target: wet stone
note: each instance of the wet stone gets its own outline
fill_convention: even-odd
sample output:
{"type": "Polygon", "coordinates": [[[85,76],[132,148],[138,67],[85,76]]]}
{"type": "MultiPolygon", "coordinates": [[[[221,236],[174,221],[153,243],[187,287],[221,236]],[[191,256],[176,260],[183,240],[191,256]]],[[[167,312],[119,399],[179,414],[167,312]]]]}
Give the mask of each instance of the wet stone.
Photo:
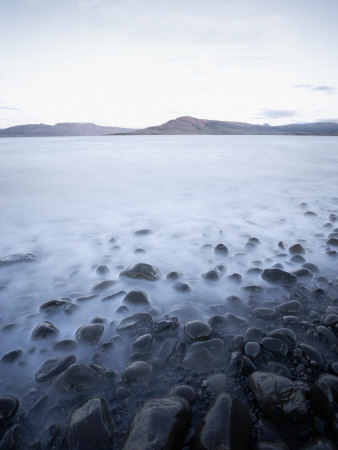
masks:
{"type": "Polygon", "coordinates": [[[210,375],[207,379],[207,387],[208,391],[215,393],[219,393],[227,391],[228,382],[227,381],[227,376],[223,373],[215,373],[217,374],[210,375]]]}
{"type": "Polygon", "coordinates": [[[241,275],[237,273],[232,273],[234,274],[229,275],[227,278],[231,281],[235,283],[240,283],[242,278],[242,276],[241,275]]]}
{"type": "Polygon", "coordinates": [[[318,273],[319,271],[319,267],[312,263],[304,263],[303,266],[303,268],[305,268],[309,270],[313,273],[318,273]]]}
{"type": "Polygon", "coordinates": [[[116,309],[116,313],[120,314],[124,314],[128,312],[129,312],[129,308],[125,305],[121,305],[116,309]]]}
{"type": "Polygon", "coordinates": [[[101,280],[94,283],[94,284],[91,289],[92,291],[97,292],[98,292],[111,288],[117,282],[114,280],[101,280]]]}
{"type": "Polygon", "coordinates": [[[183,276],[183,274],[179,272],[173,271],[169,273],[166,278],[169,280],[177,280],[183,276]]]}
{"type": "Polygon", "coordinates": [[[10,421],[15,415],[19,407],[19,401],[16,397],[9,395],[1,395],[0,398],[0,425],[2,425],[6,422],[10,421]]]}
{"type": "Polygon", "coordinates": [[[277,422],[291,423],[302,419],[307,413],[307,406],[304,395],[301,389],[290,380],[288,378],[267,372],[253,372],[249,377],[249,385],[258,406],[267,417],[277,422]]]}
{"type": "Polygon", "coordinates": [[[117,327],[117,331],[126,331],[135,329],[148,324],[151,322],[151,315],[147,313],[137,313],[127,317],[120,322],[117,327]]]}
{"type": "Polygon", "coordinates": [[[289,248],[289,253],[294,255],[295,254],[305,254],[305,251],[301,244],[295,244],[289,248]]]}
{"type": "Polygon", "coordinates": [[[253,359],[254,359],[259,355],[260,351],[260,345],[256,342],[247,342],[244,347],[244,351],[247,356],[253,359]]]}
{"type": "Polygon", "coordinates": [[[275,329],[269,333],[269,336],[275,338],[279,339],[286,343],[289,348],[293,348],[296,344],[297,338],[295,332],[288,328],[277,328],[279,329],[275,329]]]}
{"type": "Polygon", "coordinates": [[[40,311],[42,312],[51,313],[55,312],[69,303],[69,300],[67,299],[53,299],[43,303],[40,307],[40,311]]]}
{"type": "Polygon", "coordinates": [[[252,424],[248,414],[244,407],[228,393],[220,393],[212,404],[197,431],[193,448],[201,450],[228,449],[226,450],[247,450],[251,449],[251,440],[252,424]]]}
{"type": "Polygon", "coordinates": [[[191,287],[186,283],[182,282],[176,282],[173,286],[173,288],[179,292],[184,293],[186,293],[191,291],[191,287]]]}
{"type": "Polygon", "coordinates": [[[301,309],[301,304],[296,300],[292,300],[281,304],[276,307],[277,311],[282,312],[280,313],[293,314],[299,312],[301,309]]]}
{"type": "Polygon", "coordinates": [[[20,358],[22,354],[22,350],[21,349],[17,349],[9,352],[2,356],[1,361],[2,362],[8,363],[12,363],[16,361],[20,358]]]}
{"type": "Polygon", "coordinates": [[[184,331],[186,336],[190,339],[194,341],[204,340],[209,338],[212,334],[212,330],[211,326],[207,323],[203,321],[199,320],[194,320],[186,323],[184,327],[184,331]]]}
{"type": "Polygon", "coordinates": [[[110,271],[107,265],[99,265],[96,269],[96,273],[99,275],[106,275],[111,272],[110,271]]]}
{"type": "Polygon", "coordinates": [[[124,370],[122,374],[122,379],[124,383],[129,385],[138,386],[147,385],[151,381],[152,377],[152,367],[149,363],[142,361],[136,361],[126,368],[124,370]]]}
{"type": "Polygon", "coordinates": [[[221,278],[223,274],[226,270],[226,266],[224,265],[220,265],[212,267],[202,274],[202,277],[207,280],[210,281],[217,281],[221,278]]]}
{"type": "Polygon", "coordinates": [[[149,229],[141,229],[134,232],[135,237],[136,236],[146,236],[152,234],[152,231],[149,229]]]}
{"type": "Polygon", "coordinates": [[[226,320],[224,316],[219,314],[215,314],[217,315],[213,315],[208,319],[208,323],[212,328],[212,329],[217,331],[223,329],[226,324],[226,320]]]}
{"type": "Polygon", "coordinates": [[[305,263],[305,261],[306,261],[304,257],[300,255],[293,255],[290,259],[291,262],[298,263],[305,263]]]}
{"type": "Polygon", "coordinates": [[[177,331],[179,327],[179,322],[177,317],[173,316],[165,315],[163,318],[156,321],[153,321],[151,326],[152,332],[158,334],[158,335],[162,334],[166,335],[165,334],[169,332],[177,331]]]}
{"type": "Polygon", "coordinates": [[[241,350],[243,349],[245,344],[245,340],[244,336],[240,335],[236,335],[235,337],[234,335],[232,342],[233,348],[237,350],[241,350]]]}
{"type": "Polygon", "coordinates": [[[188,349],[183,361],[183,366],[187,369],[189,369],[199,373],[210,370],[219,362],[223,355],[224,351],[224,344],[222,340],[216,338],[210,340],[204,341],[194,342],[188,349]]]}
{"type": "Polygon", "coordinates": [[[327,313],[323,318],[322,322],[324,326],[331,327],[331,328],[335,326],[338,322],[338,314],[332,313],[327,313]]]}
{"type": "Polygon", "coordinates": [[[226,321],[228,326],[237,327],[246,327],[248,324],[246,320],[246,319],[231,313],[226,313],[225,316],[226,321]]]}
{"type": "Polygon", "coordinates": [[[316,329],[317,333],[321,336],[328,342],[331,344],[335,344],[337,343],[337,339],[333,332],[331,330],[324,326],[317,326],[316,329]]]}
{"type": "Polygon", "coordinates": [[[128,305],[131,306],[143,306],[141,307],[149,306],[150,304],[147,294],[144,291],[136,289],[131,291],[124,297],[123,302],[128,305]]]}
{"type": "Polygon", "coordinates": [[[18,444],[21,433],[22,430],[20,425],[16,424],[15,424],[5,432],[5,433],[1,440],[0,445],[0,450],[13,450],[17,448],[17,444],[18,444]]]}
{"type": "Polygon", "coordinates": [[[269,351],[275,354],[276,355],[282,356],[286,356],[288,352],[288,347],[284,342],[279,339],[275,338],[268,337],[264,338],[263,338],[260,344],[264,349],[269,351]]]}
{"type": "Polygon", "coordinates": [[[254,313],[258,318],[265,319],[272,319],[276,317],[277,317],[277,313],[275,309],[263,307],[259,307],[254,309],[254,313]]]}
{"type": "Polygon", "coordinates": [[[108,301],[115,300],[122,296],[126,294],[126,292],[122,290],[121,290],[102,298],[102,302],[108,301]]]}
{"type": "Polygon", "coordinates": [[[69,393],[85,391],[95,388],[101,384],[104,374],[104,368],[98,364],[78,363],[73,364],[55,378],[52,382],[51,386],[60,393],[69,393]]]}
{"type": "Polygon", "coordinates": [[[223,244],[221,243],[217,245],[216,245],[214,249],[214,253],[217,255],[222,256],[227,256],[229,252],[227,247],[223,244]]]}
{"type": "Polygon", "coordinates": [[[99,340],[104,330],[104,325],[100,324],[91,324],[89,325],[85,325],[79,328],[76,332],[76,338],[81,345],[89,346],[92,345],[96,344],[99,340]]]}
{"type": "Polygon", "coordinates": [[[227,296],[225,300],[231,304],[237,305],[235,304],[241,304],[243,302],[241,298],[235,295],[229,295],[231,296],[227,296]]]}
{"type": "Polygon", "coordinates": [[[50,359],[44,362],[36,372],[35,377],[36,381],[41,382],[49,380],[53,378],[60,373],[66,370],[71,364],[75,363],[76,359],[76,355],[66,355],[56,358],[50,359]]]}
{"type": "Polygon", "coordinates": [[[188,430],[191,417],[191,411],[189,403],[184,398],[178,396],[148,400],[136,414],[130,424],[122,450],[149,449],[173,449],[177,448],[184,438],[188,430]]]}
{"type": "Polygon", "coordinates": [[[258,328],[253,327],[249,327],[246,331],[245,334],[245,338],[248,343],[250,341],[259,343],[261,340],[265,335],[264,331],[258,328]]]}
{"type": "Polygon", "coordinates": [[[264,280],[270,283],[277,284],[286,285],[290,285],[295,284],[297,280],[296,276],[293,275],[288,272],[284,271],[280,269],[265,269],[261,275],[264,280]]]}
{"type": "Polygon", "coordinates": [[[63,351],[70,351],[74,350],[77,346],[78,345],[75,340],[71,339],[65,339],[63,340],[57,341],[53,344],[53,348],[54,350],[63,351]]]}
{"type": "Polygon", "coordinates": [[[143,352],[149,350],[151,346],[152,342],[153,339],[151,334],[144,334],[146,335],[139,336],[133,343],[132,347],[133,351],[138,352],[143,352]]]}
{"type": "Polygon", "coordinates": [[[311,392],[311,401],[318,415],[322,417],[327,417],[333,414],[334,410],[335,404],[338,400],[338,376],[331,374],[321,374],[316,381],[313,386],[311,392]]]}
{"type": "Polygon", "coordinates": [[[167,337],[163,342],[157,354],[154,359],[154,365],[160,366],[164,366],[166,364],[170,357],[174,352],[177,344],[177,340],[176,339],[171,337],[167,337]]]}
{"type": "Polygon", "coordinates": [[[299,279],[308,279],[313,277],[313,275],[311,271],[305,268],[301,268],[293,272],[293,276],[294,275],[299,279]]]}
{"type": "Polygon", "coordinates": [[[291,315],[286,315],[282,317],[282,320],[285,325],[295,324],[295,323],[299,322],[299,318],[297,316],[291,315]]]}
{"type": "Polygon", "coordinates": [[[38,324],[35,328],[32,333],[32,339],[36,340],[40,340],[42,339],[55,337],[59,332],[59,331],[51,322],[47,321],[38,324]]]}
{"type": "Polygon", "coordinates": [[[161,274],[159,270],[155,267],[151,265],[144,263],[139,263],[128,266],[120,272],[120,277],[125,277],[135,279],[140,279],[150,281],[155,281],[161,279],[161,274]]]}
{"type": "Polygon", "coordinates": [[[174,387],[172,391],[172,395],[182,397],[190,403],[194,401],[196,396],[195,390],[190,386],[185,384],[181,384],[174,386],[174,387]]]}
{"type": "Polygon", "coordinates": [[[27,253],[23,254],[14,254],[0,259],[0,268],[3,267],[10,266],[14,264],[29,263],[38,261],[38,257],[35,255],[30,253],[27,253]]]}
{"type": "Polygon", "coordinates": [[[279,362],[275,361],[269,361],[267,365],[268,371],[277,375],[283,376],[284,377],[289,378],[291,377],[291,373],[287,366],[279,362]]]}
{"type": "Polygon", "coordinates": [[[333,237],[328,240],[327,241],[327,245],[333,246],[337,247],[338,245],[338,238],[333,237]]]}
{"type": "Polygon", "coordinates": [[[109,449],[113,447],[113,427],[107,402],[102,398],[92,398],[87,400],[77,409],[74,412],[70,419],[67,432],[67,438],[68,448],[74,450],[90,450],[94,448],[101,449],[109,449]]]}
{"type": "Polygon", "coordinates": [[[95,316],[91,318],[90,321],[91,324],[102,324],[106,323],[106,319],[104,317],[100,316],[95,316]]]}
{"type": "Polygon", "coordinates": [[[324,359],[321,353],[312,346],[308,344],[304,343],[300,343],[299,346],[299,347],[302,351],[303,354],[311,360],[316,361],[319,365],[323,365],[324,363],[324,359]]]}

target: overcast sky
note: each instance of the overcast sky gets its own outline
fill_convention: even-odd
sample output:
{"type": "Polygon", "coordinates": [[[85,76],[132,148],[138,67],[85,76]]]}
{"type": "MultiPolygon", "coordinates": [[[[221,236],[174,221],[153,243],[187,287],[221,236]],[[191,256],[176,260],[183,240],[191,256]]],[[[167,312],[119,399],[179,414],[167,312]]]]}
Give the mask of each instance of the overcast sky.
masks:
{"type": "Polygon", "coordinates": [[[338,121],[338,0],[0,0],[0,128],[27,123],[92,122],[99,124],[127,127],[143,127],[160,124],[174,118],[186,115],[207,119],[277,124],[330,120],[338,121]]]}

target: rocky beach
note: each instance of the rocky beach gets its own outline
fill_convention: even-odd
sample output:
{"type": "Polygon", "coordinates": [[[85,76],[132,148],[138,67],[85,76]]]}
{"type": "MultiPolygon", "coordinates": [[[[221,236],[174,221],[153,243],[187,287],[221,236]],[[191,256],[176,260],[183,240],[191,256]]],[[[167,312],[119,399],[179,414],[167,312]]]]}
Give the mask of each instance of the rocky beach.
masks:
{"type": "MultiPolygon", "coordinates": [[[[283,154],[276,138],[201,138],[194,138],[194,156],[183,150],[191,138],[158,138],[153,147],[133,164],[134,150],[127,149],[125,141],[118,141],[123,148],[111,149],[111,141],[88,140],[52,141],[48,167],[32,185],[26,181],[41,162],[32,158],[18,169],[16,156],[7,177],[9,194],[0,204],[9,221],[3,226],[0,251],[0,449],[157,449],[302,450],[335,449],[338,435],[338,197],[334,196],[335,138],[298,143],[297,138],[283,138],[282,149],[290,148],[283,154]],[[84,144],[93,148],[93,153],[83,153],[80,165],[71,164],[69,152],[76,161],[84,144]],[[319,146],[327,149],[318,157],[306,152],[319,146]],[[272,152],[254,153],[247,150],[261,146],[272,152]],[[60,161],[57,146],[67,148],[60,161]],[[209,157],[202,155],[210,141],[209,157]],[[19,175],[11,182],[15,167],[19,175]]],[[[136,136],[127,142],[131,149],[135,142],[136,136]]],[[[151,141],[137,141],[141,148],[151,141]]]]}

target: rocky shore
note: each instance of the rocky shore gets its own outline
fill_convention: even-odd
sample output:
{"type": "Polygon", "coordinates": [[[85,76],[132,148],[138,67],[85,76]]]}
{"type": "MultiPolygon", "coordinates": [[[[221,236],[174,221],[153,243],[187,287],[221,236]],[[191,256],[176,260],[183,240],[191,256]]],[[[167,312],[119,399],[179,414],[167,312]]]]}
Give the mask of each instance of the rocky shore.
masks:
{"type": "MultiPolygon", "coordinates": [[[[297,239],[289,244],[276,240],[274,253],[256,259],[255,253],[264,243],[255,235],[246,236],[242,254],[232,252],[231,240],[224,237],[217,243],[200,242],[198,251],[205,255],[205,271],[189,277],[179,270],[164,271],[156,265],[142,262],[145,251],[142,247],[135,248],[133,265],[114,264],[120,276],[111,278],[112,268],[108,260],[98,262],[93,268],[96,279],[87,292],[68,292],[67,282],[62,285],[63,295],[41,300],[38,311],[21,320],[0,322],[2,349],[0,368],[0,450],[9,449],[149,449],[306,450],[334,450],[338,441],[338,257],[338,217],[331,212],[315,235],[322,258],[332,270],[324,271],[314,262],[313,251],[308,241],[297,239]],[[72,321],[88,309],[99,312],[69,332],[72,321]],[[241,273],[228,269],[243,253],[251,255],[241,273]],[[166,304],[159,298],[169,294],[177,300],[175,304],[166,304]],[[20,333],[29,337],[26,345],[17,345],[20,333]],[[103,305],[109,305],[110,314],[102,313],[103,305]],[[224,287],[214,291],[223,281],[224,287]]],[[[1,295],[6,295],[6,280],[12,280],[19,271],[34,271],[41,255],[15,254],[0,257],[1,295]]],[[[147,239],[152,230],[142,229],[135,232],[138,239],[147,239]]],[[[118,250],[118,242],[113,238],[108,243],[113,252],[118,250]]],[[[311,219],[312,211],[304,211],[304,217],[311,219]]]]}

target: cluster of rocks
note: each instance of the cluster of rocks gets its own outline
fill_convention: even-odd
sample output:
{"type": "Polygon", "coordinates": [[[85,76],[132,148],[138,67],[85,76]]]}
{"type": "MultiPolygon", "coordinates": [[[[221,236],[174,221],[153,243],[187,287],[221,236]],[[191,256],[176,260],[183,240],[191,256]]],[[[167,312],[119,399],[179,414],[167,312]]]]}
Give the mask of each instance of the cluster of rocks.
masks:
{"type": "MultiPolygon", "coordinates": [[[[305,249],[298,243],[288,248],[289,256],[302,267],[289,273],[279,264],[249,273],[259,278],[258,284],[241,284],[245,298],[235,295],[224,296],[222,302],[208,305],[206,317],[184,321],[176,314],[159,315],[146,290],[117,291],[103,297],[99,294],[119,283],[112,280],[100,280],[93,286],[91,295],[77,298],[77,303],[122,298],[120,309],[125,316],[118,323],[108,324],[105,318],[97,316],[74,331],[74,339],[58,339],[59,331],[53,322],[53,314],[69,314],[79,307],[66,297],[45,301],[40,308],[40,314],[47,314],[48,318],[36,324],[31,333],[31,343],[47,342],[52,351],[61,352],[61,356],[49,357],[35,370],[33,388],[20,399],[8,392],[0,396],[0,449],[113,449],[218,449],[241,450],[334,449],[338,440],[338,291],[337,280],[320,275],[317,266],[304,260],[305,249]],[[92,360],[82,360],[75,351],[78,347],[87,348],[92,360]],[[120,371],[113,366],[115,357],[128,361],[120,371]]],[[[151,264],[139,263],[123,268],[120,273],[121,280],[155,283],[163,278],[161,272],[151,264]]],[[[211,285],[218,282],[228,270],[224,263],[209,267],[200,277],[211,285]]],[[[22,349],[13,349],[1,357],[1,370],[20,364],[23,354],[22,349]]],[[[180,272],[170,272],[166,278],[179,293],[189,294],[192,286],[182,281],[180,272]]],[[[4,264],[36,261],[32,254],[0,260],[4,264]]],[[[230,250],[223,243],[214,247],[215,258],[227,258],[230,250]]],[[[338,230],[334,229],[327,241],[327,246],[336,247],[338,230]]],[[[258,239],[251,237],[246,245],[251,248],[259,244],[258,239]]],[[[105,265],[97,266],[97,274],[107,274],[105,265]]],[[[240,274],[230,274],[231,279],[242,283],[240,274]]],[[[152,231],[144,229],[138,232],[139,236],[148,235],[152,231]]],[[[286,246],[280,241],[279,248],[286,252],[286,246]]]]}

